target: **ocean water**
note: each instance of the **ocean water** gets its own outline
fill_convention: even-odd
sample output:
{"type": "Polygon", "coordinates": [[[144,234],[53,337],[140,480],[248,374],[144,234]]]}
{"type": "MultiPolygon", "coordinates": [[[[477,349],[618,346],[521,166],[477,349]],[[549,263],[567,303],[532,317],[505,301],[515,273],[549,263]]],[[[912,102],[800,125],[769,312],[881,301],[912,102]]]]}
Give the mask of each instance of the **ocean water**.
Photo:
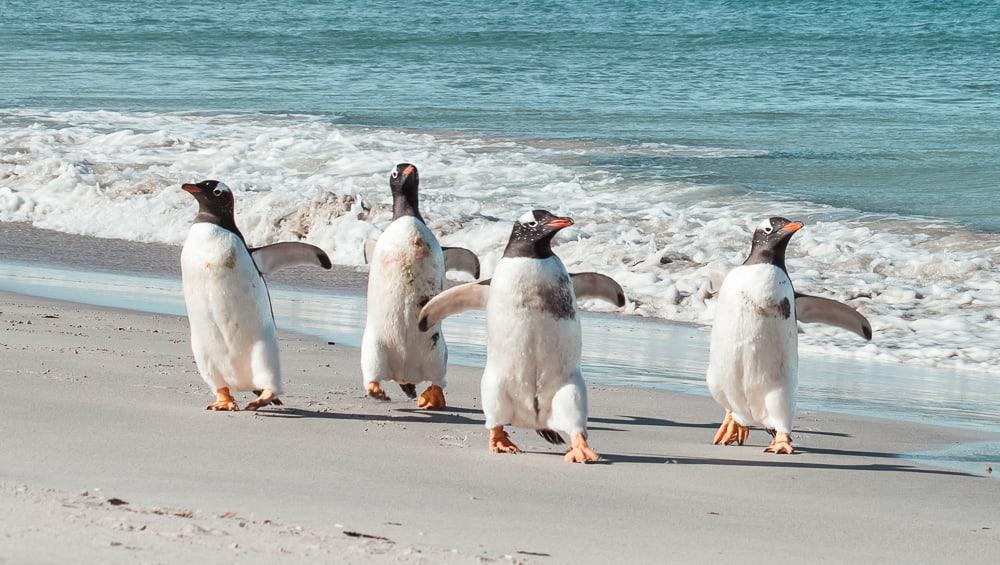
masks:
{"type": "Polygon", "coordinates": [[[804,325],[803,349],[811,353],[1000,373],[1000,64],[1000,4],[993,2],[681,2],[672,4],[579,2],[418,2],[403,6],[381,2],[36,2],[0,1],[0,218],[69,232],[148,241],[180,242],[195,210],[178,183],[207,178],[221,179],[238,191],[238,220],[254,243],[301,237],[325,247],[338,263],[360,265],[362,244],[389,222],[387,171],[404,160],[420,166],[425,214],[444,242],[480,252],[488,276],[514,219],[527,209],[545,207],[575,216],[579,224],[561,237],[557,251],[573,270],[598,269],[622,281],[630,298],[628,313],[709,324],[715,307],[704,291],[709,272],[742,261],[753,225],[771,214],[806,220],[789,249],[792,277],[800,291],[847,300],[872,319],[877,337],[870,345],[835,329],[804,325]]]}

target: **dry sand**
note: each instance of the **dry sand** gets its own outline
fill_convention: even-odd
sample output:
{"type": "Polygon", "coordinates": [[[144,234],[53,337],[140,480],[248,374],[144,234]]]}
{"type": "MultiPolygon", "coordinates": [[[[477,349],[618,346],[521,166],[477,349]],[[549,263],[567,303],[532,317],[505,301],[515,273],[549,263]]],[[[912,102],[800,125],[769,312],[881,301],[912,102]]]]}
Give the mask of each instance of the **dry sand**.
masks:
{"type": "Polygon", "coordinates": [[[754,430],[749,447],[710,446],[721,410],[709,399],[642,389],[592,387],[591,440],[605,460],[586,466],[563,463],[560,451],[526,430],[512,433],[526,455],[490,455],[477,400],[478,370],[452,366],[446,412],[420,412],[393,387],[394,402],[384,403],[362,397],[357,351],[294,335],[281,336],[287,406],[254,413],[214,413],[203,410],[212,397],[193,369],[184,318],[97,308],[6,294],[0,295],[3,407],[0,419],[0,562],[293,562],[312,555],[347,562],[390,561],[662,562],[713,559],[748,562],[843,561],[996,561],[1000,556],[1000,482],[897,459],[896,454],[992,437],[982,433],[825,414],[804,414],[797,420],[800,455],[780,456],[762,453],[767,434],[754,430]]]}

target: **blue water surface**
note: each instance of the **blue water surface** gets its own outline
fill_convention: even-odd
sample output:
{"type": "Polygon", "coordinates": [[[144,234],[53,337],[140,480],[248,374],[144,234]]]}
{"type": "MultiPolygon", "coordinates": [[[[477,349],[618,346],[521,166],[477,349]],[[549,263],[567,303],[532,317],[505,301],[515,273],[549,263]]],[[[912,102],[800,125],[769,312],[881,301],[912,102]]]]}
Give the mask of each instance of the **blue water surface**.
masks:
{"type": "Polygon", "coordinates": [[[0,0],[0,108],[306,113],[347,124],[442,131],[537,140],[595,140],[634,148],[605,154],[596,165],[627,175],[710,183],[856,209],[862,213],[893,213],[948,218],[975,229],[1000,230],[1000,199],[996,198],[1000,163],[1000,4],[994,1],[688,2],[602,2],[597,0],[510,2],[166,1],[0,0]],[[731,158],[702,159],[695,154],[634,151],[645,143],[751,151],[731,158]]]}

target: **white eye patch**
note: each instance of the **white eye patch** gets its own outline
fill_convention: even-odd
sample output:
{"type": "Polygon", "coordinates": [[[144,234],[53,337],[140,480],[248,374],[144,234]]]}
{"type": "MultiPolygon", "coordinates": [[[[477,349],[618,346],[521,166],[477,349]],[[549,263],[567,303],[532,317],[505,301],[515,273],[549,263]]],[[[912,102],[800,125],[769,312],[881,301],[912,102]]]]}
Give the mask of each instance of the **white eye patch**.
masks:
{"type": "Polygon", "coordinates": [[[213,194],[216,196],[220,196],[226,192],[231,192],[230,188],[222,182],[218,182],[216,186],[213,190],[213,194]]]}
{"type": "Polygon", "coordinates": [[[391,172],[391,178],[395,179],[398,177],[399,173],[398,169],[396,169],[394,168],[391,172]]]}
{"type": "Polygon", "coordinates": [[[769,234],[773,231],[773,227],[771,223],[770,219],[764,219],[757,227],[757,229],[769,234]]]}
{"type": "Polygon", "coordinates": [[[525,224],[534,224],[536,220],[535,220],[534,212],[530,211],[525,213],[517,219],[518,223],[525,224]]]}

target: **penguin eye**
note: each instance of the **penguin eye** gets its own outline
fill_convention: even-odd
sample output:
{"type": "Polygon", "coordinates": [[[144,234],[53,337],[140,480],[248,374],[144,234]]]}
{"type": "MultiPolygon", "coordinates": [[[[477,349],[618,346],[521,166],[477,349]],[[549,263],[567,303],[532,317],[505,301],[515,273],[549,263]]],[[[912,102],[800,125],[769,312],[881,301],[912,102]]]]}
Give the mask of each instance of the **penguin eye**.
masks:
{"type": "Polygon", "coordinates": [[[394,169],[391,173],[391,178],[396,179],[398,176],[398,170],[394,169]]]}
{"type": "Polygon", "coordinates": [[[537,226],[538,224],[538,222],[536,221],[532,221],[525,224],[529,227],[533,228],[537,226]]]}
{"type": "Polygon", "coordinates": [[[769,234],[773,232],[773,227],[769,226],[765,226],[763,230],[765,234],[769,234]]]}
{"type": "Polygon", "coordinates": [[[220,197],[223,193],[223,191],[222,189],[217,187],[213,190],[213,194],[218,197],[219,195],[220,197]]]}

